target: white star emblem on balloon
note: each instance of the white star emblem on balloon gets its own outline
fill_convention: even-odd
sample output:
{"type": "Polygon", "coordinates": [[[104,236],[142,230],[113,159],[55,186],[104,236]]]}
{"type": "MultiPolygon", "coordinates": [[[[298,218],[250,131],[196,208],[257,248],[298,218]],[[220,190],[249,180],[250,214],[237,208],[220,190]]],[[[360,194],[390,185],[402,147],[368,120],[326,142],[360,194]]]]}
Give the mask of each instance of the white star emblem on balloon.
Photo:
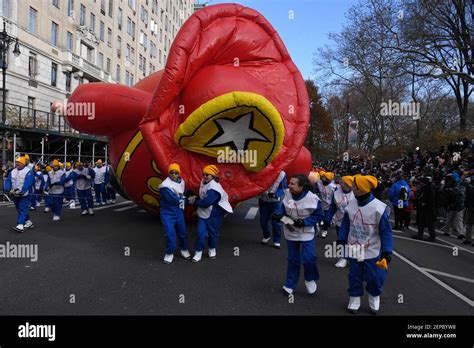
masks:
{"type": "Polygon", "coordinates": [[[214,120],[215,124],[219,128],[219,132],[204,146],[208,147],[212,147],[229,145],[235,150],[239,151],[242,150],[246,150],[246,147],[250,141],[259,141],[270,142],[267,138],[259,132],[253,128],[253,111],[233,119],[229,119],[223,118],[214,120]]]}

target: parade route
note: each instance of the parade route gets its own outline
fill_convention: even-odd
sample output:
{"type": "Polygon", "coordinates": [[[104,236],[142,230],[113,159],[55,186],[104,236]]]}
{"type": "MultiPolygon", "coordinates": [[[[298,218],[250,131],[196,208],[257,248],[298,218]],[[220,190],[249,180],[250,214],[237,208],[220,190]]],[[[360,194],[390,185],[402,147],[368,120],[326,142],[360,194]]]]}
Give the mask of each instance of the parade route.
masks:
{"type": "MultiPolygon", "coordinates": [[[[347,303],[348,269],[334,268],[337,259],[324,257],[324,246],[335,241],[335,231],[331,228],[327,239],[318,239],[316,245],[320,275],[316,297],[309,296],[306,292],[302,275],[292,304],[281,292],[286,270],[286,246],[283,239],[281,251],[260,243],[262,237],[258,221],[257,200],[244,201],[224,222],[215,260],[210,260],[206,253],[201,262],[195,264],[176,255],[172,265],[163,265],[164,241],[162,227],[158,217],[149,214],[131,202],[120,200],[116,204],[96,208],[96,215],[81,217],[79,209],[64,209],[61,222],[53,223],[51,214],[43,213],[43,207],[29,213],[36,227],[21,234],[12,230],[16,219],[16,212],[11,203],[1,203],[0,208],[0,244],[38,244],[37,262],[33,262],[28,258],[1,258],[0,262],[2,295],[0,299],[0,315],[226,315],[348,315],[345,309],[347,303]]],[[[395,250],[381,299],[381,315],[474,315],[473,301],[474,285],[473,273],[474,247],[464,246],[456,239],[444,236],[435,243],[415,241],[410,238],[412,232],[393,232],[395,250]]],[[[193,254],[196,224],[188,224],[190,249],[193,254]]],[[[367,297],[364,297],[359,315],[368,315],[367,297]]]]}

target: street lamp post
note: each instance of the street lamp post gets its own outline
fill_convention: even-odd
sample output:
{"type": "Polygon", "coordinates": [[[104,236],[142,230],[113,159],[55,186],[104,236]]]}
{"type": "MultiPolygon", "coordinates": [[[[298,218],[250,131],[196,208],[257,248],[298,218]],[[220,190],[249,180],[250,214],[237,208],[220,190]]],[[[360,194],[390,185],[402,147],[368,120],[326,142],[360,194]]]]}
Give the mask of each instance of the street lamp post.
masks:
{"type": "Polygon", "coordinates": [[[2,166],[6,167],[7,162],[6,155],[7,134],[6,125],[6,72],[8,67],[7,60],[10,46],[13,42],[15,44],[13,52],[15,56],[19,56],[20,54],[18,39],[11,36],[6,32],[6,25],[4,20],[3,22],[3,29],[0,33],[0,63],[2,70],[2,79],[3,83],[2,88],[2,124],[3,128],[2,137],[2,166]]]}

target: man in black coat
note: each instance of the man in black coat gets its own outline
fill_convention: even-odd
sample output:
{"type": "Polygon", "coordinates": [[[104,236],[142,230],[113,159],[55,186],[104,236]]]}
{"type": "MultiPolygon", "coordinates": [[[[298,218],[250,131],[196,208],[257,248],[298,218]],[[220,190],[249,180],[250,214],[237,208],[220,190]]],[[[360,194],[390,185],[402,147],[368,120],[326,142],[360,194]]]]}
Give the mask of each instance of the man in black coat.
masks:
{"type": "Polygon", "coordinates": [[[430,241],[436,241],[436,234],[435,230],[434,223],[436,219],[436,211],[435,192],[431,184],[431,177],[424,177],[420,179],[420,188],[416,192],[414,203],[417,212],[416,216],[416,220],[418,229],[418,233],[412,236],[413,239],[423,240],[423,236],[424,230],[427,226],[430,236],[427,240],[430,241]]]}

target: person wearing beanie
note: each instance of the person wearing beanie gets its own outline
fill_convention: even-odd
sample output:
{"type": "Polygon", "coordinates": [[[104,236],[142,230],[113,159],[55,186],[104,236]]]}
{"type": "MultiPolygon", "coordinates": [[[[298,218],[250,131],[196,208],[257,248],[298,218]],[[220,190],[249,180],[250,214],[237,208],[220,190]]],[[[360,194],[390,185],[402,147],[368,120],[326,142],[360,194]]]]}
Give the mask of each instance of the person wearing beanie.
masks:
{"type": "Polygon", "coordinates": [[[48,174],[52,169],[52,167],[48,165],[44,168],[43,172],[44,186],[43,186],[44,206],[44,212],[47,213],[49,212],[52,205],[51,198],[48,193],[46,189],[46,184],[48,180],[49,175],[48,174]]]}
{"type": "Polygon", "coordinates": [[[288,252],[287,275],[285,283],[282,288],[285,295],[292,295],[297,286],[299,278],[301,265],[303,266],[304,270],[305,285],[308,293],[312,295],[316,293],[317,287],[316,281],[318,281],[320,276],[317,265],[317,258],[315,254],[315,225],[324,219],[322,204],[317,195],[310,191],[311,186],[307,177],[303,174],[297,174],[291,178],[282,200],[282,204],[277,210],[272,218],[282,222],[283,230],[286,241],[288,252]]]}
{"type": "Polygon", "coordinates": [[[101,161],[100,159],[96,161],[96,166],[92,169],[95,173],[94,182],[94,188],[96,200],[97,205],[106,205],[105,182],[106,168],[103,164],[102,159],[101,161]]]}
{"type": "Polygon", "coordinates": [[[85,165],[80,161],[78,161],[71,175],[72,179],[75,183],[77,195],[81,208],[81,216],[91,215],[95,215],[93,210],[94,204],[92,194],[92,184],[94,180],[95,175],[95,171],[87,166],[89,165],[85,165]]]}
{"type": "Polygon", "coordinates": [[[21,233],[26,229],[34,227],[29,215],[29,206],[31,202],[30,197],[28,197],[29,192],[34,183],[34,174],[26,165],[26,161],[25,157],[20,157],[16,159],[16,166],[8,175],[5,181],[4,190],[9,192],[13,196],[13,200],[18,213],[17,222],[17,226],[12,228],[16,231],[21,233]]]}
{"type": "Polygon", "coordinates": [[[75,182],[72,175],[73,171],[72,164],[69,162],[66,163],[66,168],[65,172],[66,180],[64,186],[64,195],[65,201],[69,206],[70,209],[75,209],[75,197],[76,195],[75,182]]]}
{"type": "Polygon", "coordinates": [[[40,205],[42,192],[45,184],[44,177],[38,165],[36,165],[32,170],[32,172],[34,176],[34,183],[32,192],[30,195],[30,210],[36,210],[37,203],[38,205],[39,203],[40,205]]]}
{"type": "Polygon", "coordinates": [[[55,159],[52,164],[53,164],[53,169],[48,172],[48,177],[47,181],[45,185],[45,192],[50,196],[50,202],[53,213],[53,221],[60,221],[63,203],[64,186],[66,179],[65,173],[59,166],[59,161],[55,159]]]}
{"type": "Polygon", "coordinates": [[[404,215],[404,209],[409,207],[409,200],[411,196],[411,192],[410,187],[406,181],[402,177],[401,173],[397,173],[392,176],[392,185],[389,191],[389,199],[393,207],[395,219],[395,223],[394,230],[403,231],[404,215]]]}
{"type": "Polygon", "coordinates": [[[329,209],[331,202],[332,202],[334,193],[336,189],[336,186],[333,181],[334,177],[334,173],[332,172],[320,171],[320,180],[316,180],[316,185],[313,186],[314,193],[316,193],[320,199],[322,204],[325,217],[323,221],[322,229],[320,237],[322,238],[326,238],[330,224],[329,209]]]}
{"type": "Polygon", "coordinates": [[[220,232],[220,227],[223,221],[224,216],[229,213],[233,213],[233,209],[228,200],[228,195],[220,184],[218,175],[219,171],[216,165],[208,165],[203,168],[202,177],[199,193],[199,197],[193,196],[189,197],[189,202],[197,207],[198,220],[197,229],[197,238],[195,244],[195,254],[192,260],[194,262],[198,262],[202,259],[202,254],[207,238],[209,248],[208,252],[209,258],[214,259],[216,256],[216,249],[220,232]]]}
{"type": "Polygon", "coordinates": [[[186,225],[184,216],[184,212],[186,200],[185,195],[185,182],[182,178],[179,164],[173,163],[168,166],[168,177],[163,181],[159,187],[160,197],[160,217],[164,228],[166,243],[166,247],[165,256],[163,262],[169,265],[173,260],[176,249],[176,234],[178,235],[179,245],[182,257],[186,259],[191,258],[188,248],[186,225]]]}
{"type": "MultiPolygon", "coordinates": [[[[351,200],[356,199],[352,191],[353,180],[353,176],[343,176],[341,180],[334,193],[332,202],[329,208],[328,215],[331,221],[333,221],[336,227],[336,235],[338,235],[342,220],[344,216],[344,212],[345,208],[351,200]]],[[[338,262],[334,265],[339,268],[343,268],[347,266],[347,258],[343,257],[338,260],[338,262]]]]}
{"type": "Polygon", "coordinates": [[[392,231],[389,219],[389,211],[386,204],[375,198],[371,192],[378,184],[377,178],[370,175],[356,175],[353,179],[353,184],[352,188],[356,199],[349,202],[345,209],[344,216],[339,231],[337,244],[349,245],[349,261],[350,265],[349,276],[349,287],[348,292],[349,296],[348,311],[352,313],[357,313],[361,303],[360,299],[363,294],[363,284],[365,280],[368,294],[368,300],[371,313],[376,314],[380,308],[380,298],[383,284],[387,276],[387,264],[391,262],[392,246],[392,231]]]}
{"type": "Polygon", "coordinates": [[[271,221],[273,235],[273,246],[279,250],[281,246],[281,224],[277,221],[271,218],[272,214],[278,209],[281,204],[281,200],[287,187],[287,180],[285,171],[281,171],[277,179],[269,189],[262,193],[259,198],[260,224],[263,234],[262,244],[266,244],[270,241],[271,235],[269,225],[271,221]]]}

